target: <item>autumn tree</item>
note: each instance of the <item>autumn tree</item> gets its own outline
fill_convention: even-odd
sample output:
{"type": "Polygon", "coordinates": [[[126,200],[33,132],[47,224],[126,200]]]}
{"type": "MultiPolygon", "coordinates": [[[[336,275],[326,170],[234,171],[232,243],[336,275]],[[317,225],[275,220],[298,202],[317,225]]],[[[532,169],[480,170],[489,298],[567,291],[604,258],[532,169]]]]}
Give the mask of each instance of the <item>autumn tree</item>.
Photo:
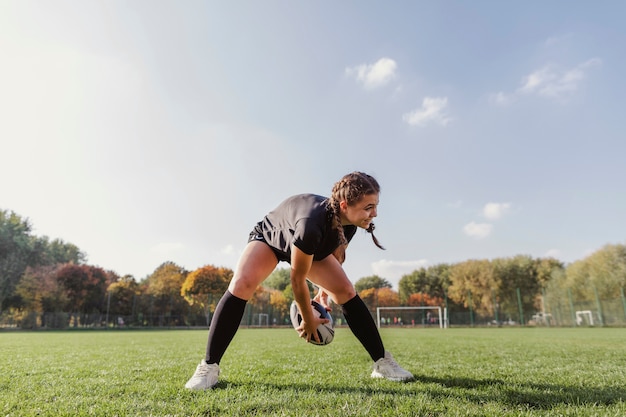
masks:
{"type": "Polygon", "coordinates": [[[407,305],[412,306],[443,306],[443,299],[436,297],[431,297],[430,295],[423,293],[414,293],[409,296],[407,301],[407,305]]]}
{"type": "Polygon", "coordinates": [[[400,305],[400,301],[398,293],[391,288],[387,287],[377,288],[377,291],[378,306],[383,307],[394,307],[400,305]]]}
{"type": "Polygon", "coordinates": [[[153,273],[146,278],[146,284],[147,288],[146,293],[152,297],[152,302],[151,311],[155,314],[159,315],[161,320],[167,317],[183,315],[182,314],[188,304],[181,294],[181,289],[187,275],[187,271],[183,268],[172,262],[168,261],[157,267],[153,273]]]}
{"type": "Polygon", "coordinates": [[[450,280],[451,284],[448,290],[448,296],[454,301],[462,304],[467,308],[471,306],[477,313],[487,316],[493,315],[494,310],[492,290],[498,288],[498,284],[494,279],[493,269],[489,260],[470,260],[453,265],[450,271],[450,280]]]}
{"type": "Polygon", "coordinates": [[[141,291],[140,286],[132,275],[125,275],[109,285],[107,291],[111,301],[109,307],[109,313],[116,315],[128,316],[133,314],[133,307],[135,304],[137,296],[140,295],[141,291]]]}
{"type": "Polygon", "coordinates": [[[285,296],[284,292],[280,291],[276,289],[269,289],[270,293],[270,298],[269,302],[275,314],[282,319],[288,316],[289,312],[289,308],[292,300],[291,300],[285,296]]]}
{"type": "Polygon", "coordinates": [[[398,293],[391,288],[387,287],[382,287],[380,288],[368,288],[363,290],[358,293],[361,298],[372,312],[378,307],[384,307],[399,306],[400,302],[398,293]]]}
{"type": "MultiPolygon", "coordinates": [[[[104,304],[106,296],[106,290],[108,286],[108,275],[103,269],[95,266],[70,264],[66,264],[59,268],[56,274],[56,279],[65,291],[67,302],[65,308],[66,312],[78,313],[84,315],[91,313],[96,313],[104,311],[104,304]]],[[[81,321],[84,325],[87,321],[83,319],[81,321]]],[[[75,325],[79,324],[75,321],[75,325]]]]}
{"type": "Polygon", "coordinates": [[[67,324],[64,315],[60,314],[64,309],[67,304],[68,300],[64,290],[56,278],[56,273],[59,266],[55,265],[49,266],[28,267],[16,287],[15,293],[20,297],[22,306],[24,310],[21,326],[30,328],[38,326],[56,328],[64,328],[67,324]],[[30,323],[25,323],[25,317],[30,317],[30,323]],[[48,320],[46,320],[46,313],[48,313],[48,320]]]}
{"type": "Polygon", "coordinates": [[[249,306],[252,310],[252,314],[257,314],[261,313],[265,314],[269,310],[271,297],[271,292],[275,290],[273,290],[262,286],[258,286],[255,290],[252,296],[248,301],[249,306]]]}
{"type": "Polygon", "coordinates": [[[59,266],[54,265],[50,266],[28,267],[17,286],[16,293],[21,297],[23,305],[26,309],[40,313],[62,311],[68,301],[64,289],[59,283],[56,277],[59,266]]]}
{"type": "Polygon", "coordinates": [[[180,289],[180,293],[190,305],[198,305],[205,311],[213,312],[215,308],[220,296],[227,290],[229,283],[233,276],[233,272],[230,268],[217,267],[210,265],[206,265],[188,274],[180,289]]]}
{"type": "Polygon", "coordinates": [[[377,300],[377,292],[376,288],[368,288],[363,290],[358,293],[359,296],[367,306],[370,312],[375,310],[378,305],[377,300]]]}

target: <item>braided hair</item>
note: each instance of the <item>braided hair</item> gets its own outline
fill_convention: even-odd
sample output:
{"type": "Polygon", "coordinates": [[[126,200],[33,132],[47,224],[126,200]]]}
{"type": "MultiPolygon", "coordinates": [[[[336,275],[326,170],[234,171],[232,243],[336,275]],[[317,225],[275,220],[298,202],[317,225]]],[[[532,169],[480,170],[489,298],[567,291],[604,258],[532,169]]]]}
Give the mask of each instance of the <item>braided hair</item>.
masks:
{"type": "MultiPolygon", "coordinates": [[[[378,194],[380,191],[380,187],[376,179],[369,175],[361,172],[356,171],[346,175],[334,184],[331,194],[328,200],[328,211],[332,221],[332,228],[337,230],[339,239],[339,246],[334,254],[341,263],[345,260],[345,248],[348,243],[341,223],[340,208],[340,202],[345,200],[348,205],[356,204],[364,195],[373,194],[378,194]]],[[[375,226],[372,221],[366,231],[371,234],[374,244],[381,249],[385,249],[379,242],[373,233],[375,226]]]]}

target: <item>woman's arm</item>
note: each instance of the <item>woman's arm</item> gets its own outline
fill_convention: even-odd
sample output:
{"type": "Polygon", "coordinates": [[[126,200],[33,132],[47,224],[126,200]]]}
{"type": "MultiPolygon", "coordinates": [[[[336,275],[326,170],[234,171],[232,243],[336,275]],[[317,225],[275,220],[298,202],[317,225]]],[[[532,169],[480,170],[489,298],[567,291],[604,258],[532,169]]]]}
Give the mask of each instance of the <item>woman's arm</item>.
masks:
{"type": "Polygon", "coordinates": [[[316,331],[319,324],[328,323],[328,319],[321,319],[314,316],[308,287],[306,279],[313,261],[313,255],[308,255],[294,245],[291,246],[291,281],[294,297],[302,316],[302,323],[297,329],[301,337],[305,338],[309,342],[312,336],[318,342],[320,342],[316,331]]]}

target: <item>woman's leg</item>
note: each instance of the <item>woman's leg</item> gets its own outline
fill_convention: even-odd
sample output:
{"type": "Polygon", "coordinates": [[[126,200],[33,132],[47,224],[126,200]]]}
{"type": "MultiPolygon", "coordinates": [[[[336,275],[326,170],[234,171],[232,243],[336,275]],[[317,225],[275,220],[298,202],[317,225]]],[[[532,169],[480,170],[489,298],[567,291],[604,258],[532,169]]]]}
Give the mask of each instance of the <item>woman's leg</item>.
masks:
{"type": "Polygon", "coordinates": [[[272,272],[278,262],[274,253],[266,243],[254,240],[247,245],[240,259],[233,278],[229,285],[229,288],[219,302],[211,322],[205,359],[198,365],[194,374],[185,385],[186,389],[197,390],[204,390],[212,388],[217,384],[220,372],[219,363],[222,357],[237,331],[246,306],[247,301],[253,294],[258,285],[272,272]]]}
{"type": "Polygon", "coordinates": [[[340,304],[349,327],[370,355],[375,362],[371,376],[375,378],[384,378],[395,381],[405,381],[413,379],[413,375],[398,364],[390,353],[385,351],[378,329],[366,305],[356,293],[352,284],[349,280],[337,259],[331,255],[321,261],[314,261],[309,274],[309,279],[324,289],[336,303],[340,304]]]}
{"type": "Polygon", "coordinates": [[[364,347],[375,362],[384,357],[385,353],[384,346],[376,325],[367,307],[357,294],[341,265],[335,257],[331,255],[320,261],[314,261],[309,274],[309,279],[314,283],[320,286],[328,293],[335,303],[340,304],[345,318],[351,330],[364,347]]]}
{"type": "Polygon", "coordinates": [[[245,310],[246,303],[252,296],[255,290],[267,276],[271,273],[278,263],[276,256],[265,242],[253,241],[247,245],[240,259],[228,289],[218,304],[211,322],[206,352],[206,363],[210,364],[219,363],[222,357],[237,331],[245,310]]]}

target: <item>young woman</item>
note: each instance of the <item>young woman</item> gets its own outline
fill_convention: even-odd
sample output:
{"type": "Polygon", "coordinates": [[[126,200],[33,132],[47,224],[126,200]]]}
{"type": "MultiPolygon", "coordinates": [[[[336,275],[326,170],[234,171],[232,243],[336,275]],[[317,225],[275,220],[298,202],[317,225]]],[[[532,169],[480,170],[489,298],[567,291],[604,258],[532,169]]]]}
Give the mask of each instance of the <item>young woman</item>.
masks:
{"type": "Polygon", "coordinates": [[[327,320],[314,317],[306,279],[320,287],[315,299],[327,308],[327,296],[340,306],[350,328],[374,361],[372,377],[400,381],[410,380],[414,375],[399,366],[390,353],[386,351],[375,323],[367,307],[357,294],[341,265],[345,258],[345,249],[359,227],[365,229],[371,234],[374,243],[383,250],[373,233],[374,227],[373,218],[377,216],[380,187],[374,178],[362,172],[354,172],[345,176],[335,184],[329,198],[308,194],[292,196],[283,202],[256,225],[249,237],[249,242],[242,255],[228,289],[217,305],[210,327],[206,355],[184,387],[195,390],[204,390],[216,386],[220,372],[219,363],[239,327],[247,302],[252,296],[255,290],[274,270],[280,260],[291,263],[291,281],[294,297],[303,318],[298,330],[300,336],[308,342],[312,337],[317,340],[316,327],[327,320]]]}

